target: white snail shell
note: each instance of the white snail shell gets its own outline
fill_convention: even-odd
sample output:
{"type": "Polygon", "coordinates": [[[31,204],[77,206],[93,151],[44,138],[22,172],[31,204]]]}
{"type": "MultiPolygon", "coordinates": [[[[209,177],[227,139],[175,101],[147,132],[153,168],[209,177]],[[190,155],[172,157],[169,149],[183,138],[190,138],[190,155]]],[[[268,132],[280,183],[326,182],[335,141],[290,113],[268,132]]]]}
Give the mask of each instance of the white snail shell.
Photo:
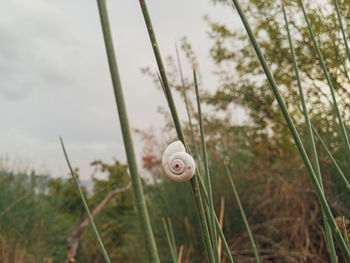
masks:
{"type": "Polygon", "coordinates": [[[178,182],[184,182],[190,180],[193,176],[195,172],[195,164],[194,160],[191,155],[188,154],[182,142],[180,141],[176,141],[168,145],[163,154],[162,161],[162,165],[164,170],[167,177],[172,180],[178,182]]]}

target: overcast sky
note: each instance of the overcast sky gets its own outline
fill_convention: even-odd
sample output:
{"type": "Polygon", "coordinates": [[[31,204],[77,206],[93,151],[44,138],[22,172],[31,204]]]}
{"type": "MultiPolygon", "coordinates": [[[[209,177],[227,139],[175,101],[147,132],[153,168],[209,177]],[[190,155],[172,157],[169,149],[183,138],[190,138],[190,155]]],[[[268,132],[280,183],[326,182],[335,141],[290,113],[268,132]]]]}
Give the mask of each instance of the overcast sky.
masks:
{"type": "MultiPolygon", "coordinates": [[[[126,161],[108,67],[96,2],[92,0],[8,0],[1,3],[0,14],[0,156],[23,167],[33,168],[40,172],[47,172],[54,176],[67,176],[68,170],[58,140],[59,135],[63,136],[71,160],[74,166],[80,168],[82,178],[89,178],[92,171],[89,165],[92,160],[101,159],[108,162],[115,158],[126,161]]],[[[141,73],[140,68],[149,66],[156,71],[156,66],[139,5],[138,0],[118,1],[107,1],[118,62],[130,123],[133,128],[147,129],[152,126],[162,126],[158,122],[163,119],[157,111],[158,107],[166,104],[163,94],[156,88],[151,79],[141,73]]],[[[204,0],[147,0],[153,24],[163,56],[170,54],[174,56],[174,41],[186,35],[198,55],[203,77],[202,89],[210,89],[216,86],[216,80],[212,73],[215,68],[209,56],[210,41],[207,36],[208,27],[202,16],[207,14],[214,20],[232,24],[239,23],[235,12],[229,7],[215,6],[204,0]]],[[[136,151],[140,152],[140,144],[134,136],[136,144],[136,151]]],[[[184,67],[187,72],[190,77],[190,67],[184,67]]],[[[179,105],[182,112],[184,105],[179,105]]]]}

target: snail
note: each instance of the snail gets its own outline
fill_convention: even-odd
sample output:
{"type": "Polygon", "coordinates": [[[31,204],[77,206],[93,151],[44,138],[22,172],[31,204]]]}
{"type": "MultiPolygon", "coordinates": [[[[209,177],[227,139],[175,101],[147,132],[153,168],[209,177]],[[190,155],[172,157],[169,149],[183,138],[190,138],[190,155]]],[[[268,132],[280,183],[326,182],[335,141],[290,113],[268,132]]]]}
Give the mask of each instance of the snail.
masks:
{"type": "Polygon", "coordinates": [[[172,180],[178,182],[184,182],[190,180],[193,176],[195,172],[195,162],[191,155],[187,153],[185,147],[181,141],[176,141],[168,145],[163,154],[162,161],[162,165],[164,170],[167,177],[172,180]]]}

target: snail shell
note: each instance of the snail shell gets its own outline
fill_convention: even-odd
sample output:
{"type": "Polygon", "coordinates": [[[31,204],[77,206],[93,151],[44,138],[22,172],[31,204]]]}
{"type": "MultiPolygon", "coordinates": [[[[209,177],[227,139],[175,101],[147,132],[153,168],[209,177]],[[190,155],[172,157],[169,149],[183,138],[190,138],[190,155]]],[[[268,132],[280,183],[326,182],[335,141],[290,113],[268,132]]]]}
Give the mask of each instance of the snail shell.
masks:
{"type": "Polygon", "coordinates": [[[195,172],[195,164],[194,160],[191,155],[188,154],[182,142],[180,141],[176,141],[167,146],[163,154],[162,161],[162,165],[166,175],[170,179],[177,182],[184,182],[190,180],[193,176],[195,172]]]}

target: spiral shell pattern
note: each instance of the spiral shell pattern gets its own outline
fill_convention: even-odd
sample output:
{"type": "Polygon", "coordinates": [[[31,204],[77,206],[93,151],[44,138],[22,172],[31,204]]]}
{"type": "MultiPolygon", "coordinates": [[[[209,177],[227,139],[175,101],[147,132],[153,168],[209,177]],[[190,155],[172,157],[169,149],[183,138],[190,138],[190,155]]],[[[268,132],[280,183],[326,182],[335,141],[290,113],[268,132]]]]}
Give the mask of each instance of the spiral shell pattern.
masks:
{"type": "Polygon", "coordinates": [[[195,172],[195,163],[191,155],[188,154],[182,142],[180,141],[176,141],[167,146],[163,154],[162,161],[162,165],[164,170],[167,177],[172,180],[178,182],[184,182],[190,180],[193,176],[195,172]]]}

